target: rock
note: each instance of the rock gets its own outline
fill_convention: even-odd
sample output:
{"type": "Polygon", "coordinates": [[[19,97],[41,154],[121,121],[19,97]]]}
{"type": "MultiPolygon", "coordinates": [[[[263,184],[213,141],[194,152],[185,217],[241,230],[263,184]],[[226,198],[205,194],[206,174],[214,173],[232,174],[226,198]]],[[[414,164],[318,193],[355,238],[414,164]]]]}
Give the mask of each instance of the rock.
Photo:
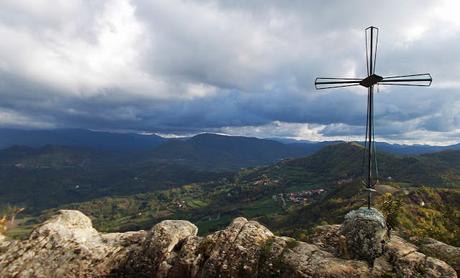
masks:
{"type": "Polygon", "coordinates": [[[457,277],[455,270],[445,262],[435,258],[429,257],[422,253],[417,251],[417,247],[416,246],[405,241],[401,238],[397,236],[392,236],[386,247],[387,249],[388,260],[392,263],[395,273],[401,277],[457,277]]]}
{"type": "Polygon", "coordinates": [[[168,263],[172,266],[169,270],[167,276],[170,277],[197,277],[205,258],[203,253],[201,253],[202,249],[201,245],[203,240],[201,237],[193,236],[188,238],[184,241],[182,246],[180,250],[174,258],[174,259],[168,263]]]}
{"type": "Polygon", "coordinates": [[[171,262],[176,256],[177,251],[181,249],[183,244],[188,238],[196,235],[199,229],[193,224],[187,221],[179,220],[166,220],[157,224],[150,230],[139,248],[131,249],[129,255],[125,257],[119,268],[111,271],[113,275],[122,276],[130,275],[135,276],[141,273],[146,276],[155,277],[153,276],[164,277],[168,273],[171,267],[171,262]]]}
{"type": "Polygon", "coordinates": [[[226,228],[204,237],[197,236],[197,227],[188,221],[176,220],[166,220],[157,224],[148,232],[144,231],[121,233],[99,233],[92,227],[90,219],[78,211],[62,210],[34,230],[28,240],[20,241],[3,239],[0,243],[0,277],[166,277],[170,278],[189,277],[354,277],[390,277],[394,275],[402,277],[457,277],[454,270],[443,261],[425,255],[417,251],[417,247],[398,237],[392,238],[384,255],[376,258],[372,266],[366,261],[340,258],[334,253],[340,245],[342,227],[338,225],[319,227],[312,238],[315,243],[300,242],[291,238],[275,236],[271,231],[257,222],[238,217],[226,228]]]}
{"type": "Polygon", "coordinates": [[[455,270],[449,265],[445,262],[441,260],[431,257],[426,257],[426,261],[423,267],[423,272],[422,272],[425,276],[426,277],[457,277],[457,274],[455,270]]]}
{"type": "Polygon", "coordinates": [[[341,228],[340,233],[345,236],[347,252],[351,258],[367,260],[371,264],[374,260],[374,259],[382,255],[384,251],[384,245],[386,237],[386,224],[383,215],[376,209],[361,208],[350,212],[345,216],[345,220],[341,228]]]}
{"type": "Polygon", "coordinates": [[[417,251],[417,247],[415,245],[408,243],[398,236],[394,235],[393,235],[386,245],[386,250],[388,254],[392,257],[397,258],[403,257],[417,251]]]}
{"type": "Polygon", "coordinates": [[[367,263],[363,261],[346,260],[334,257],[331,253],[321,250],[317,246],[309,244],[303,242],[299,242],[298,246],[295,247],[286,251],[283,257],[283,262],[287,265],[290,270],[290,275],[285,277],[369,277],[369,268],[367,263]]]}
{"type": "Polygon", "coordinates": [[[143,246],[142,251],[143,255],[147,258],[151,258],[150,265],[153,266],[158,266],[158,268],[153,267],[153,273],[157,273],[161,275],[162,273],[167,274],[171,266],[169,261],[175,256],[174,249],[179,250],[181,249],[181,245],[185,240],[191,236],[196,236],[198,229],[195,225],[187,221],[179,220],[166,220],[161,222],[153,227],[143,246]]]}
{"type": "Polygon", "coordinates": [[[91,220],[81,212],[73,210],[60,210],[57,214],[53,216],[43,224],[33,231],[30,236],[30,240],[41,240],[45,238],[49,241],[49,244],[59,244],[60,241],[70,239],[76,243],[84,242],[88,244],[95,243],[99,238],[99,234],[92,226],[91,220]]]}
{"type": "Polygon", "coordinates": [[[421,251],[425,254],[444,261],[454,268],[460,274],[460,247],[456,247],[448,245],[442,242],[429,238],[427,239],[421,240],[417,243],[421,251]]]}
{"type": "Polygon", "coordinates": [[[257,222],[253,221],[249,221],[245,218],[239,217],[234,220],[226,230],[219,231],[204,238],[202,247],[206,258],[199,275],[203,277],[207,275],[213,276],[218,274],[224,276],[238,277],[242,275],[256,274],[258,271],[258,258],[261,248],[266,242],[275,236],[268,229],[257,222]]]}
{"type": "Polygon", "coordinates": [[[0,277],[72,277],[80,276],[84,277],[105,276],[109,275],[112,269],[117,267],[118,262],[126,255],[131,248],[135,248],[136,244],[142,242],[145,235],[143,231],[120,234],[110,234],[105,237],[101,236],[92,226],[90,219],[78,211],[62,210],[32,232],[29,239],[24,241],[10,241],[5,252],[0,254],[0,277]],[[130,248],[125,248],[127,240],[130,248]]]}
{"type": "Polygon", "coordinates": [[[379,257],[374,260],[372,269],[371,274],[372,277],[388,277],[389,275],[390,274],[394,272],[393,267],[389,261],[387,256],[382,256],[380,257],[379,257]]]}
{"type": "Polygon", "coordinates": [[[10,241],[9,241],[7,237],[1,234],[0,235],[0,254],[1,254],[7,251],[8,247],[8,245],[12,242],[10,241]]]}
{"type": "Polygon", "coordinates": [[[325,225],[321,226],[314,227],[313,234],[309,238],[309,242],[310,242],[338,256],[348,257],[347,250],[345,250],[346,246],[345,247],[346,241],[341,234],[341,225],[325,225]]]}

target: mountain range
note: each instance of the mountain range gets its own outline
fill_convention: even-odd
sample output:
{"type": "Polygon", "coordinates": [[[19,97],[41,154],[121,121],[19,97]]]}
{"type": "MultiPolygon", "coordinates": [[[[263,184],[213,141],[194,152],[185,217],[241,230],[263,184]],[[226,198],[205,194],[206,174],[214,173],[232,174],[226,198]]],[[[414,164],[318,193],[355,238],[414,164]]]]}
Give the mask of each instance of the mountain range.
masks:
{"type": "MultiPolygon", "coordinates": [[[[339,180],[346,180],[358,178],[363,174],[362,163],[363,147],[356,143],[342,143],[330,144],[309,155],[305,149],[261,139],[233,137],[205,134],[185,140],[174,140],[164,143],[150,152],[127,152],[117,153],[76,147],[56,146],[48,146],[37,148],[15,146],[0,151],[0,203],[22,203],[30,207],[43,208],[71,202],[89,200],[97,197],[126,195],[172,188],[188,183],[210,181],[234,175],[233,172],[243,167],[252,166],[255,170],[243,170],[244,176],[266,177],[283,181],[286,186],[302,183],[334,183],[339,180]]],[[[393,180],[417,185],[440,186],[455,186],[460,184],[460,151],[450,150],[440,152],[415,155],[398,155],[381,152],[377,154],[381,181],[393,180]]]]}
{"type": "MultiPolygon", "coordinates": [[[[363,204],[361,179],[363,171],[362,166],[363,145],[359,143],[328,142],[314,143],[309,142],[283,143],[272,140],[211,134],[202,134],[189,138],[167,139],[154,136],[150,143],[148,135],[102,134],[84,130],[85,138],[115,138],[121,141],[106,148],[88,145],[92,140],[72,140],[86,145],[68,144],[60,137],[60,144],[50,144],[27,146],[11,146],[0,151],[0,205],[4,208],[7,204],[17,207],[24,207],[23,218],[19,219],[19,234],[29,231],[41,216],[59,208],[78,209],[91,216],[99,229],[106,231],[125,231],[148,227],[164,219],[187,219],[197,224],[204,233],[223,227],[234,217],[241,216],[257,219],[271,228],[297,237],[298,231],[325,221],[338,222],[346,212],[363,204]],[[113,146],[122,144],[124,136],[149,143],[141,148],[127,147],[118,150],[113,146]],[[323,192],[305,203],[301,194],[318,194],[310,192],[323,192]]],[[[451,228],[459,226],[445,221],[443,203],[449,203],[455,212],[458,208],[460,176],[460,150],[444,150],[439,152],[417,154],[378,152],[377,156],[380,170],[380,183],[393,192],[408,192],[400,197],[415,206],[405,213],[407,231],[416,226],[422,232],[439,227],[438,237],[455,243],[451,228]],[[442,227],[420,226],[419,220],[411,216],[411,211],[433,215],[444,220],[435,222],[442,227]],[[420,200],[433,205],[422,212],[419,206],[420,200]],[[434,191],[424,191],[427,187],[434,191]]]]}
{"type": "MultiPolygon", "coordinates": [[[[116,151],[151,151],[168,142],[168,145],[158,150],[158,154],[163,157],[165,153],[173,154],[175,150],[164,150],[169,147],[175,148],[180,147],[180,151],[184,151],[190,155],[190,149],[198,148],[204,152],[203,148],[209,148],[222,150],[228,147],[232,152],[239,149],[243,152],[248,150],[252,151],[253,146],[264,152],[258,155],[265,156],[286,156],[311,153],[318,150],[327,145],[333,144],[340,141],[325,141],[321,142],[280,138],[272,138],[260,139],[251,137],[233,136],[227,136],[208,133],[201,134],[191,137],[176,139],[165,138],[154,134],[120,133],[88,130],[82,129],[68,129],[30,130],[1,128],[0,133],[0,150],[14,146],[24,146],[37,148],[49,145],[58,146],[67,146],[87,148],[95,150],[116,151]],[[262,149],[265,147],[274,147],[273,155],[262,149]],[[273,142],[280,143],[286,147],[282,151],[280,145],[273,142]]],[[[376,146],[381,151],[400,154],[417,154],[460,149],[460,144],[445,146],[392,144],[383,142],[377,142],[376,146]]],[[[179,149],[174,156],[178,156],[179,149]]]]}
{"type": "Polygon", "coordinates": [[[8,148],[15,145],[32,147],[36,148],[51,145],[81,147],[100,150],[108,150],[127,151],[151,149],[166,141],[165,138],[155,135],[144,135],[133,133],[123,133],[103,132],[80,129],[60,129],[40,130],[6,129],[4,128],[0,130],[0,149],[8,148]]]}
{"type": "MultiPolygon", "coordinates": [[[[283,143],[273,140],[246,137],[209,134],[201,134],[189,138],[167,139],[154,135],[120,134],[82,130],[23,131],[2,129],[0,133],[4,134],[1,141],[4,147],[13,142],[18,143],[0,151],[0,203],[22,204],[34,211],[67,203],[84,201],[106,196],[117,196],[134,194],[177,187],[189,183],[217,180],[231,175],[242,168],[267,166],[273,164],[277,171],[262,167],[263,171],[285,175],[288,181],[315,182],[354,178],[362,174],[362,145],[355,143],[325,142],[311,142],[283,143]]],[[[449,186],[457,184],[459,180],[460,151],[450,150],[439,152],[413,155],[407,148],[399,145],[379,144],[390,149],[397,149],[400,154],[378,152],[378,159],[381,170],[380,177],[385,180],[391,178],[399,181],[436,186],[449,186]]]]}

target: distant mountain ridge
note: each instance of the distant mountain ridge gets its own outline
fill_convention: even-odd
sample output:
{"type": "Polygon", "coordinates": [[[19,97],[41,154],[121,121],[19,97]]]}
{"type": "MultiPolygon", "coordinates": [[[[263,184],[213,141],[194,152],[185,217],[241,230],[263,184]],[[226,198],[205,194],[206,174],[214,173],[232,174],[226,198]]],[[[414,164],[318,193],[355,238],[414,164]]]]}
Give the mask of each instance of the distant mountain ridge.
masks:
{"type": "Polygon", "coordinates": [[[118,133],[94,131],[82,129],[62,129],[40,130],[3,129],[2,129],[0,129],[0,150],[17,145],[37,148],[49,145],[83,147],[92,149],[105,150],[128,151],[151,149],[168,140],[156,135],[143,135],[132,133],[118,133]]]}
{"type": "MultiPolygon", "coordinates": [[[[376,142],[377,151],[380,151],[397,154],[418,154],[438,152],[448,150],[460,150],[460,143],[451,145],[442,146],[438,146],[423,144],[415,144],[411,145],[405,144],[401,144],[382,142],[376,142]]],[[[307,145],[315,145],[320,146],[319,149],[323,147],[328,145],[340,143],[345,141],[316,141],[298,140],[282,138],[266,138],[272,140],[286,144],[307,145]]],[[[359,144],[364,145],[364,142],[358,142],[359,144]]]]}
{"type": "Polygon", "coordinates": [[[399,154],[418,154],[431,153],[449,150],[460,150],[460,143],[451,145],[443,146],[436,146],[421,144],[408,145],[400,144],[392,144],[384,142],[377,142],[376,145],[377,150],[390,153],[399,154]]]}
{"type": "Polygon", "coordinates": [[[308,145],[284,144],[271,140],[248,137],[236,136],[229,136],[205,133],[190,138],[186,140],[171,140],[160,145],[150,153],[150,157],[155,160],[164,160],[175,161],[181,163],[191,163],[199,167],[214,168],[218,165],[222,169],[232,169],[269,164],[286,158],[299,157],[308,155],[319,149],[320,145],[308,145]]]}
{"type": "MultiPolygon", "coordinates": [[[[460,183],[460,150],[446,150],[441,152],[405,156],[401,156],[385,152],[378,152],[377,157],[379,168],[379,176],[381,180],[385,180],[389,178],[403,182],[407,181],[414,184],[436,186],[453,186],[457,187],[460,183]]],[[[300,179],[292,174],[298,172],[301,176],[300,180],[313,180],[320,177],[331,182],[343,179],[360,177],[364,172],[362,168],[362,163],[363,147],[356,143],[337,143],[339,144],[330,145],[309,156],[287,160],[274,165],[263,168],[259,171],[258,175],[266,174],[271,177],[271,173],[278,175],[285,172],[288,179],[300,179]]]]}
{"type": "MultiPolygon", "coordinates": [[[[155,153],[163,158],[168,153],[175,159],[195,157],[212,153],[217,154],[245,152],[253,153],[258,149],[260,158],[249,158],[257,164],[261,161],[272,162],[280,158],[310,154],[326,146],[342,142],[343,141],[314,141],[296,140],[285,138],[267,138],[263,139],[252,137],[222,135],[206,133],[179,139],[169,139],[154,134],[148,135],[143,135],[135,133],[120,133],[88,130],[84,129],[64,129],[30,130],[1,128],[0,133],[0,149],[5,149],[14,146],[25,146],[35,148],[43,147],[48,145],[78,147],[107,151],[151,151],[158,148],[155,153]],[[184,153],[183,157],[179,157],[176,151],[170,149],[174,147],[180,148],[184,153]],[[192,154],[193,150],[198,153],[192,154]]],[[[445,146],[390,144],[383,142],[377,142],[377,150],[397,154],[417,154],[437,152],[447,150],[460,150],[460,144],[445,146]]],[[[253,165],[253,163],[246,163],[246,165],[253,165]]]]}

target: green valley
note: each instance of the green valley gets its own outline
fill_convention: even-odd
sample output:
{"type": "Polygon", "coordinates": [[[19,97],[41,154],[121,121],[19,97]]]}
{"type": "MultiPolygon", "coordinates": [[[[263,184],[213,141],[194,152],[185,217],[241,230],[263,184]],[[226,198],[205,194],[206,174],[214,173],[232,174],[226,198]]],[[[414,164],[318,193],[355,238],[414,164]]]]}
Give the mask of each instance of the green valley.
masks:
{"type": "MultiPolygon", "coordinates": [[[[269,166],[248,168],[207,181],[190,182],[171,187],[160,187],[151,191],[132,194],[121,194],[64,204],[40,212],[42,218],[61,208],[78,209],[93,219],[95,226],[102,231],[124,231],[150,228],[154,224],[165,219],[187,219],[197,224],[201,233],[205,234],[225,226],[235,217],[242,216],[259,221],[275,231],[301,239],[308,236],[315,225],[327,223],[340,223],[347,212],[364,205],[365,197],[361,180],[361,168],[362,146],[352,143],[344,143],[328,146],[305,158],[286,159],[269,166]]],[[[408,236],[430,236],[458,245],[458,232],[460,228],[460,167],[456,160],[460,157],[460,151],[445,151],[447,152],[410,156],[401,156],[379,153],[381,180],[375,196],[375,203],[379,208],[386,193],[392,193],[393,198],[400,200],[402,204],[398,217],[399,229],[408,236]]],[[[28,217],[23,221],[19,218],[19,228],[10,232],[20,237],[38,221],[28,217]]]]}

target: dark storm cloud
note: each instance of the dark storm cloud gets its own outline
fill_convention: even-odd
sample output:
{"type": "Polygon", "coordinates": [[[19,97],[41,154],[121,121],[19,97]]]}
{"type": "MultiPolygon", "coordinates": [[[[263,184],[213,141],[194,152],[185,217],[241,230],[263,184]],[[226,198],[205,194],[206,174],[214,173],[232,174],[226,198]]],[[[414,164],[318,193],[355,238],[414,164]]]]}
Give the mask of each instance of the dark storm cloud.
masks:
{"type": "Polygon", "coordinates": [[[460,128],[458,113],[460,106],[457,76],[460,72],[460,58],[455,55],[460,45],[460,24],[455,13],[458,4],[454,1],[387,1],[376,9],[373,1],[207,1],[172,1],[118,0],[100,2],[73,0],[58,2],[16,0],[5,2],[0,12],[0,37],[9,39],[0,39],[0,125],[45,128],[54,127],[72,127],[115,130],[132,130],[179,134],[209,131],[262,136],[280,136],[311,139],[322,139],[362,135],[365,115],[365,89],[358,89],[315,92],[312,84],[315,76],[363,76],[365,72],[364,43],[363,29],[370,24],[380,26],[380,41],[377,71],[383,75],[401,74],[431,71],[435,81],[431,89],[381,88],[376,97],[376,116],[378,133],[383,139],[442,143],[453,142],[460,128]]]}

